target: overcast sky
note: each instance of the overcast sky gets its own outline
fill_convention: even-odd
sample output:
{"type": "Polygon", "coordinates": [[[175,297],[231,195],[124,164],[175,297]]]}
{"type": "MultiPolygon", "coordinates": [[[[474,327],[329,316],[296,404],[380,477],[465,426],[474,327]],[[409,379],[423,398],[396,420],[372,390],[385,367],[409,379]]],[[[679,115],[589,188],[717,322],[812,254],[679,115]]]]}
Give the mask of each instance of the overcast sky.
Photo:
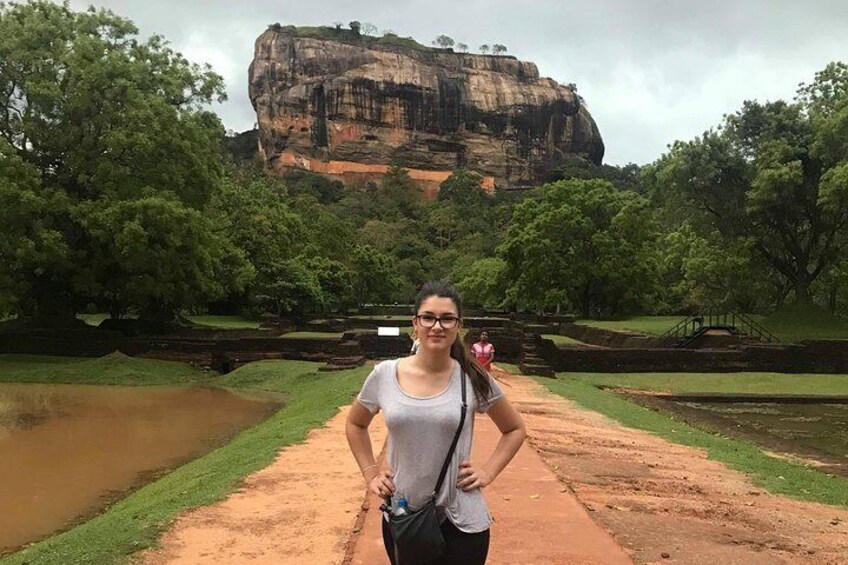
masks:
{"type": "Polygon", "coordinates": [[[791,99],[799,82],[807,82],[831,60],[848,61],[848,0],[581,0],[300,0],[102,0],[91,2],[71,0],[70,5],[78,10],[92,4],[105,7],[134,21],[143,35],[159,32],[192,62],[207,62],[225,78],[230,100],[214,108],[228,129],[240,131],[252,128],[256,118],[247,96],[247,68],[252,58],[254,40],[270,24],[321,25],[358,20],[428,44],[441,33],[475,48],[481,44],[502,43],[518,58],[535,62],[542,74],[563,83],[576,83],[598,125],[606,146],[606,164],[648,163],[660,156],[674,139],[689,139],[718,124],[724,114],[736,111],[745,99],[791,99]]]}

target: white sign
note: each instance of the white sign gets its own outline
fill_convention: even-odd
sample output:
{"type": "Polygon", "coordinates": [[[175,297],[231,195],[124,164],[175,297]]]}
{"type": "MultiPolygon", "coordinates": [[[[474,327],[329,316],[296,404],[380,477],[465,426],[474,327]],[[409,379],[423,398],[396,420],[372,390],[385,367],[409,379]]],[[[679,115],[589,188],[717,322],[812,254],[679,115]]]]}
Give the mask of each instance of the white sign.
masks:
{"type": "Polygon", "coordinates": [[[400,336],[400,327],[377,327],[378,336],[400,336]]]}

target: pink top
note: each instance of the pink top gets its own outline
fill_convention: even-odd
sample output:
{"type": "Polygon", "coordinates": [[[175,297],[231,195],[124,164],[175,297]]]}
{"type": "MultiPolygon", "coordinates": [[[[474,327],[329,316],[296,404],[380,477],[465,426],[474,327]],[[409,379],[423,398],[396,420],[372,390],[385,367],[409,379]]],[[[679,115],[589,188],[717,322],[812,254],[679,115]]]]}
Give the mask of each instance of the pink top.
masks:
{"type": "Polygon", "coordinates": [[[472,353],[479,362],[487,367],[494,354],[494,346],[490,343],[483,344],[479,343],[475,343],[472,347],[472,353]]]}

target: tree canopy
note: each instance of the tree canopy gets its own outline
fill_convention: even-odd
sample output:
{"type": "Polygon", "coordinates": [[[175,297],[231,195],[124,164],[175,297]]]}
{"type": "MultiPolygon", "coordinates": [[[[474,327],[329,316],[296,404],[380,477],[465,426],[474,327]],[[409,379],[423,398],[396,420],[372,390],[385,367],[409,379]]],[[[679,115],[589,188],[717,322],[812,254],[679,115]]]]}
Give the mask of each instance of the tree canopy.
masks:
{"type": "Polygon", "coordinates": [[[564,306],[574,308],[585,317],[627,313],[644,307],[652,292],[657,270],[656,241],[658,234],[647,200],[632,192],[618,191],[608,182],[600,180],[570,180],[544,185],[535,197],[529,198],[515,207],[510,225],[498,252],[507,265],[508,297],[512,303],[522,303],[536,309],[564,306]]]}
{"type": "MultiPolygon", "coordinates": [[[[792,101],[746,102],[714,128],[691,140],[673,142],[666,153],[648,167],[600,165],[565,157],[541,186],[521,192],[483,190],[479,174],[459,168],[441,184],[437,197],[429,201],[402,166],[392,166],[379,182],[345,184],[303,170],[280,178],[262,169],[255,157],[256,134],[227,135],[207,105],[224,97],[223,80],[208,67],[191,64],[157,35],[143,41],[132,22],[105,10],[72,11],[68,5],[36,0],[21,4],[0,4],[0,242],[0,316],[69,317],[84,309],[171,319],[187,311],[266,313],[297,317],[376,302],[407,302],[425,279],[449,279],[457,284],[471,307],[573,311],[585,317],[681,312],[716,306],[750,312],[770,310],[788,298],[816,302],[848,314],[848,65],[833,62],[800,88],[792,101]]],[[[373,25],[354,21],[345,33],[374,34],[373,25]]],[[[483,44],[481,52],[505,53],[505,46],[483,44]]],[[[442,35],[435,42],[446,49],[456,43],[442,35]]]]}
{"type": "Polygon", "coordinates": [[[646,177],[654,198],[673,209],[686,209],[678,217],[696,216],[693,224],[703,233],[714,231],[722,236],[728,245],[739,246],[734,240],[747,239],[750,248],[792,291],[797,301],[810,301],[812,285],[831,270],[848,250],[848,120],[848,72],[843,64],[832,64],[816,76],[815,82],[802,87],[794,101],[759,102],[749,101],[736,113],[727,117],[721,128],[710,131],[690,142],[675,142],[670,151],[649,168],[646,177]]]}
{"type": "MultiPolygon", "coordinates": [[[[0,136],[6,171],[12,171],[3,181],[1,198],[10,205],[8,214],[14,217],[14,231],[4,230],[2,249],[16,259],[3,262],[1,278],[14,286],[19,308],[34,315],[53,316],[68,313],[93,298],[91,294],[116,283],[109,272],[89,266],[100,259],[99,235],[90,231],[96,218],[143,222],[128,211],[141,212],[144,203],[178,211],[197,230],[205,229],[191,209],[200,210],[208,203],[223,175],[219,144],[223,131],[217,116],[202,107],[224,97],[222,78],[208,68],[189,63],[158,35],[141,42],[134,24],[106,10],[73,11],[67,6],[39,0],[25,4],[0,5],[0,96],[5,108],[0,114],[0,136]],[[32,243],[20,249],[13,242],[18,235],[32,243]]],[[[198,263],[224,258],[192,244],[181,252],[198,254],[198,263]]],[[[211,298],[218,292],[207,283],[190,293],[193,301],[211,298]]],[[[134,257],[112,257],[128,268],[134,257]]],[[[172,275],[192,277],[198,275],[181,269],[172,275]]],[[[220,284],[238,284],[238,278],[220,284]]]]}

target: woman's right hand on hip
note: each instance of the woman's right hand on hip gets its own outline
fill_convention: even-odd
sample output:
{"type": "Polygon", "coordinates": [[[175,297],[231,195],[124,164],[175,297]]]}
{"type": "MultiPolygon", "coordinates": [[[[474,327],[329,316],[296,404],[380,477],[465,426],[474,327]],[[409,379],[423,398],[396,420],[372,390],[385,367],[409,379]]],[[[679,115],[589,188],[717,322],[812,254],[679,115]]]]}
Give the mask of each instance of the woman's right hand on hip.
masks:
{"type": "Polygon", "coordinates": [[[384,498],[394,493],[395,487],[392,480],[393,472],[391,469],[385,469],[377,473],[369,482],[369,487],[370,491],[379,497],[384,498]]]}

